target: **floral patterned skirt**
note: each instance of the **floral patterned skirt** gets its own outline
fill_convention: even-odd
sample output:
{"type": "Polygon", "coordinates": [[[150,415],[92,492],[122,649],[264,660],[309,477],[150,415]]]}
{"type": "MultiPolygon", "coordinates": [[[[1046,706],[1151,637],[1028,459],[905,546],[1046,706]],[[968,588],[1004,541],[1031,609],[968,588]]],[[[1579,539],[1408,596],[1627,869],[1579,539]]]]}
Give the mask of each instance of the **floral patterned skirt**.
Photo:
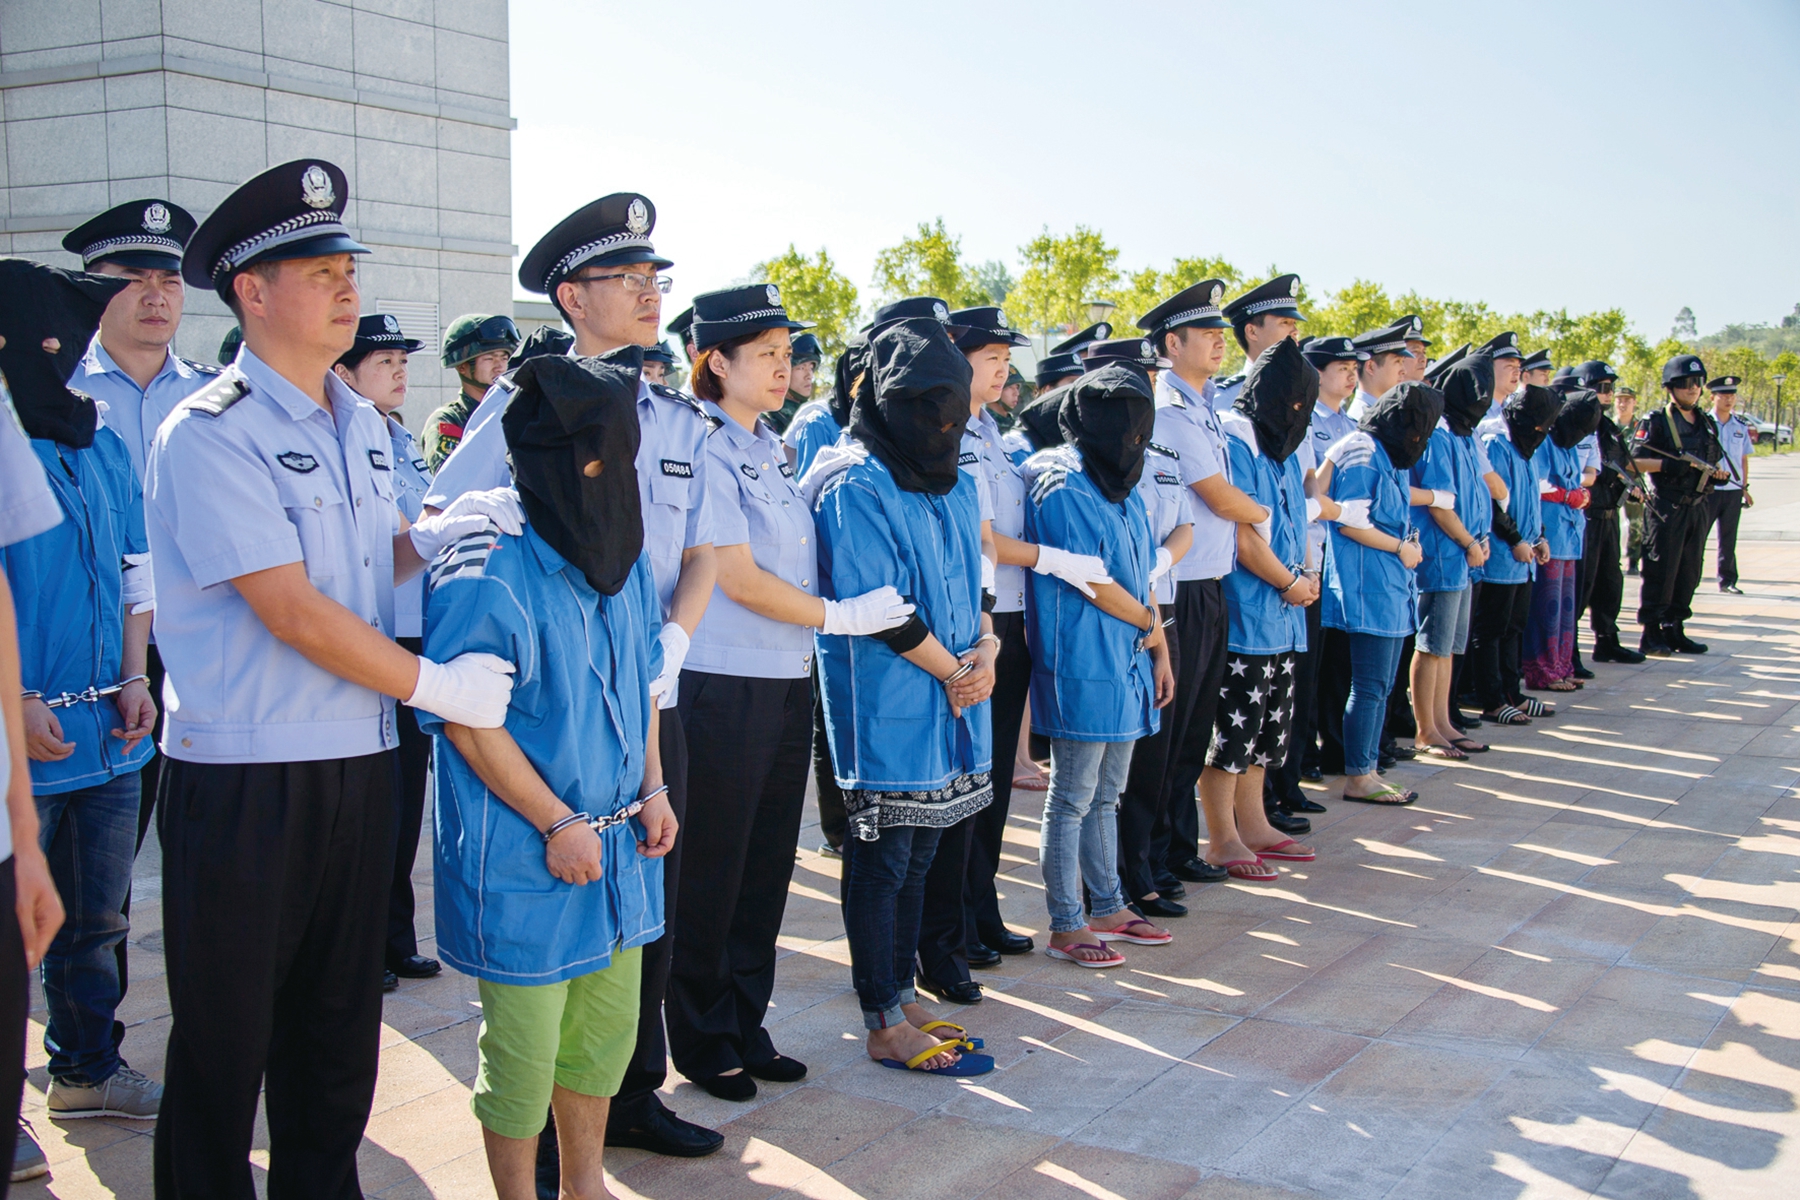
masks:
{"type": "Polygon", "coordinates": [[[861,841],[877,841],[882,828],[906,826],[932,828],[947,828],[987,807],[994,800],[990,773],[982,772],[962,776],[943,788],[927,791],[896,791],[848,790],[843,793],[850,833],[861,841]]]}

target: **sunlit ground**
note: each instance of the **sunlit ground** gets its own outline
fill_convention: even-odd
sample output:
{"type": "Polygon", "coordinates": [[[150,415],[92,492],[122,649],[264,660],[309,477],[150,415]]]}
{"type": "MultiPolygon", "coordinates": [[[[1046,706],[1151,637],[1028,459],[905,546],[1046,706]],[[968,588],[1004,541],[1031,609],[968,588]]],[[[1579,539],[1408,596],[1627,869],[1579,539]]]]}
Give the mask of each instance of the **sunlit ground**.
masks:
{"type": "MultiPolygon", "coordinates": [[[[764,1085],[754,1104],[732,1106],[675,1081],[667,1099],[685,1116],[724,1128],[727,1148],[706,1161],[673,1161],[622,1150],[608,1155],[619,1196],[996,1197],[1585,1197],[1778,1197],[1800,1191],[1800,542],[1744,546],[1745,598],[1719,596],[1708,572],[1690,632],[1714,648],[1703,658],[1599,669],[1601,677],[1526,730],[1484,730],[1495,749],[1466,763],[1396,770],[1423,798],[1412,809],[1388,810],[1332,802],[1334,779],[1316,791],[1331,811],[1315,821],[1320,861],[1285,871],[1280,884],[1193,887],[1171,947],[1125,947],[1127,967],[1094,973],[1032,955],[980,976],[988,1000],[953,1016],[985,1039],[1001,1070],[962,1084],[881,1069],[865,1059],[837,904],[837,863],[817,856],[817,826],[806,828],[788,902],[779,984],[768,1018],[779,1048],[812,1066],[803,1085],[764,1085]]],[[[478,1011],[467,979],[409,984],[387,1001],[381,1084],[363,1155],[363,1186],[371,1195],[489,1195],[477,1126],[467,1110],[478,1011]]],[[[53,1175],[17,1194],[149,1196],[149,1131],[124,1121],[48,1122],[40,1024],[32,1027],[27,1109],[51,1156],[53,1175]]],[[[167,1028],[153,852],[141,866],[125,1050],[135,1066],[159,1074],[167,1028]]],[[[1016,795],[1002,888],[1013,925],[1043,937],[1043,897],[1036,862],[1038,792],[1016,795]]],[[[1800,495],[1800,468],[1780,477],[1761,460],[1765,506],[1800,495]]],[[[429,866],[420,901],[429,927],[429,866]]]]}

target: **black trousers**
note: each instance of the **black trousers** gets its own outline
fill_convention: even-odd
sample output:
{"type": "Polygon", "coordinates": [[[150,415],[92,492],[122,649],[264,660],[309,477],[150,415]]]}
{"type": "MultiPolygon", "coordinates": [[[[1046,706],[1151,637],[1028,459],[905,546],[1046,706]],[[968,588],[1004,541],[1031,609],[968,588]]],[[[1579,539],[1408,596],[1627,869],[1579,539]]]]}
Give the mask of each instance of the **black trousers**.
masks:
{"type": "Polygon", "coordinates": [[[813,744],[812,755],[815,786],[822,835],[829,845],[841,851],[847,828],[847,815],[841,789],[837,786],[825,721],[822,682],[818,662],[815,655],[813,677],[813,744]]]}
{"type": "Polygon", "coordinates": [[[1306,798],[1300,784],[1303,762],[1313,743],[1318,693],[1318,669],[1322,651],[1322,606],[1316,602],[1305,608],[1307,642],[1305,650],[1295,656],[1295,676],[1293,686],[1293,706],[1286,757],[1277,769],[1265,772],[1265,803],[1290,804],[1306,798]]]}
{"type": "Polygon", "coordinates": [[[1739,577],[1736,550],[1742,507],[1743,490],[1735,488],[1727,490],[1714,490],[1708,497],[1708,525],[1717,527],[1717,576],[1720,587],[1737,585],[1739,577]]]}
{"type": "MultiPolygon", "coordinates": [[[[999,909],[995,880],[1000,866],[1004,832],[1010,809],[1014,757],[1029,693],[1031,656],[1026,642],[1024,612],[993,613],[993,629],[1000,642],[992,704],[992,779],[994,795],[991,805],[974,816],[965,887],[966,939],[977,941],[999,940],[1005,930],[999,909]]],[[[928,902],[925,919],[929,922],[933,914],[928,902]]]]}
{"type": "MultiPolygon", "coordinates": [[[[643,947],[637,1039],[631,1058],[609,1110],[609,1128],[623,1130],[640,1122],[648,1108],[662,1106],[656,1092],[666,1080],[668,1055],[663,1016],[664,999],[669,977],[678,908],[679,879],[686,835],[689,754],[679,707],[659,711],[659,753],[671,808],[681,829],[674,848],[663,860],[665,931],[661,937],[643,947]]],[[[554,1148],[554,1125],[546,1128],[554,1148]]]]}
{"type": "Polygon", "coordinates": [[[762,679],[683,670],[678,707],[689,738],[689,792],[678,912],[665,1002],[670,1051],[679,1071],[692,1079],[770,1061],[777,1054],[763,1026],[775,982],[776,945],[794,865],[812,744],[812,679],[762,679]]]}
{"type": "Polygon", "coordinates": [[[1512,584],[1483,581],[1480,607],[1473,613],[1469,649],[1477,701],[1484,712],[1492,712],[1504,704],[1519,704],[1523,695],[1520,686],[1521,640],[1529,618],[1532,585],[1529,581],[1512,584]]]}
{"type": "Polygon", "coordinates": [[[0,865],[0,912],[10,918],[0,922],[0,1108],[9,1107],[13,1110],[0,1129],[0,1163],[8,1164],[8,1171],[0,1174],[0,1200],[6,1196],[22,1101],[27,1024],[29,979],[21,930],[14,914],[17,896],[14,858],[9,855],[0,865]]]}
{"type": "Polygon", "coordinates": [[[1691,615],[1691,601],[1702,575],[1704,548],[1707,532],[1707,504],[1704,497],[1667,498],[1655,494],[1645,505],[1644,555],[1638,624],[1650,629],[1685,622],[1691,615]]]}
{"type": "Polygon", "coordinates": [[[915,944],[920,974],[928,984],[949,985],[970,979],[966,953],[966,941],[969,916],[965,901],[965,889],[977,813],[943,829],[925,880],[918,937],[915,944]]]}
{"type": "Polygon", "coordinates": [[[1410,668],[1415,650],[1415,636],[1410,635],[1404,638],[1393,684],[1388,695],[1387,710],[1383,742],[1391,741],[1400,736],[1413,736],[1415,721],[1411,708],[1410,687],[1410,668]]]}
{"type": "MultiPolygon", "coordinates": [[[[420,730],[414,708],[398,704],[395,715],[400,746],[397,755],[398,818],[395,855],[389,899],[385,952],[389,964],[418,954],[415,926],[415,900],[411,877],[417,855],[430,776],[431,737],[420,730]]],[[[396,638],[398,644],[416,654],[422,653],[422,641],[415,638],[396,638]]]]}
{"type": "Polygon", "coordinates": [[[369,1115],[376,1080],[382,1005],[380,977],[384,921],[393,864],[396,814],[393,753],[384,752],[347,759],[251,764],[166,763],[158,805],[163,858],[163,906],[168,988],[172,1013],[162,1105],[155,1132],[154,1179],[156,1196],[249,1199],[255,1195],[249,1158],[259,1090],[263,1093],[270,1143],[267,1195],[272,1199],[361,1196],[355,1159],[369,1115]]]}
{"type": "MultiPolygon", "coordinates": [[[[165,757],[158,752],[140,772],[140,805],[135,849],[140,852],[154,813],[157,789],[165,757]]],[[[146,673],[149,677],[147,686],[157,706],[157,716],[151,736],[152,745],[160,746],[164,723],[163,700],[163,684],[166,674],[156,645],[152,642],[147,648],[146,673]]],[[[119,998],[121,1005],[129,988],[128,937],[120,940],[115,949],[119,983],[119,998]]],[[[114,1043],[121,1043],[125,1032],[123,1022],[114,1021],[114,1043]]],[[[128,886],[122,912],[129,924],[131,905],[131,892],[128,886]]]]}
{"type": "MultiPolygon", "coordinates": [[[[1117,812],[1119,873],[1127,900],[1135,902],[1161,889],[1156,877],[1166,864],[1152,855],[1159,821],[1166,832],[1168,822],[1165,786],[1174,725],[1174,702],[1161,710],[1161,721],[1157,732],[1138,740],[1134,747],[1126,785],[1121,794],[1117,812]]],[[[1177,697],[1183,687],[1179,629],[1175,623],[1164,626],[1172,668],[1176,673],[1177,697]]]]}
{"type": "Polygon", "coordinates": [[[1327,627],[1322,629],[1316,679],[1316,707],[1321,771],[1327,775],[1341,774],[1345,771],[1344,722],[1351,684],[1351,659],[1349,634],[1341,629],[1327,627]]]}
{"type": "Polygon", "coordinates": [[[1168,769],[1163,788],[1164,813],[1153,836],[1152,863],[1168,869],[1198,856],[1200,823],[1195,787],[1205,765],[1224,676],[1228,645],[1228,610],[1221,579],[1179,581],[1174,607],[1180,660],[1176,665],[1177,697],[1163,712],[1164,721],[1171,721],[1168,769]]]}
{"type": "Polygon", "coordinates": [[[1578,586],[1576,619],[1578,627],[1582,611],[1586,610],[1596,646],[1617,645],[1619,640],[1618,617],[1623,598],[1624,578],[1620,560],[1619,509],[1590,509],[1587,513],[1582,568],[1578,586]]]}

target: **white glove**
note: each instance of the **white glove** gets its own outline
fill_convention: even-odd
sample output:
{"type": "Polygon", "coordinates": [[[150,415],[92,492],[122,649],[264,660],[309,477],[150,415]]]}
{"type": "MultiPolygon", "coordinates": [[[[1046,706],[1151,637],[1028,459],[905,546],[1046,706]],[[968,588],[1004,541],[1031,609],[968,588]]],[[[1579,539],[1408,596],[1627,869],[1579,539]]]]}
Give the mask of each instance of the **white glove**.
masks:
{"type": "Polygon", "coordinates": [[[865,636],[899,627],[905,624],[914,612],[914,605],[905,602],[894,587],[885,585],[870,592],[841,601],[824,600],[825,612],[821,632],[831,635],[865,636]]]}
{"type": "Polygon", "coordinates": [[[525,519],[517,494],[511,488],[496,488],[492,490],[467,492],[458,497],[438,514],[422,517],[409,531],[415,550],[429,563],[446,547],[460,538],[486,529],[490,522],[506,534],[516,536],[522,532],[525,519]]]}
{"type": "Polygon", "coordinates": [[[434,714],[447,721],[473,728],[497,728],[503,725],[513,683],[510,677],[515,669],[512,664],[492,654],[472,651],[441,664],[420,656],[418,680],[414,692],[404,703],[434,714]]]}
{"type": "Polygon", "coordinates": [[[1341,502],[1340,507],[1341,511],[1336,523],[1348,528],[1368,530],[1373,528],[1370,515],[1371,499],[1351,499],[1341,502]]]}
{"type": "Polygon", "coordinates": [[[1170,551],[1165,547],[1159,547],[1155,550],[1155,561],[1149,575],[1149,581],[1152,586],[1172,568],[1174,559],[1170,551]]]}
{"type": "Polygon", "coordinates": [[[1049,545],[1039,545],[1037,563],[1032,568],[1035,573],[1054,575],[1093,600],[1096,595],[1091,585],[1114,582],[1107,572],[1103,561],[1098,557],[1071,553],[1049,545]]]}
{"type": "Polygon", "coordinates": [[[1444,510],[1453,510],[1455,505],[1455,494],[1451,491],[1443,489],[1432,489],[1433,498],[1429,506],[1430,508],[1444,510]]]}
{"type": "Polygon", "coordinates": [[[649,684],[649,692],[652,698],[659,697],[673,687],[678,677],[690,646],[690,639],[684,628],[674,621],[663,623],[658,635],[663,654],[662,672],[649,684]]]}
{"type": "Polygon", "coordinates": [[[1322,511],[1322,504],[1315,498],[1309,498],[1305,500],[1306,522],[1310,524],[1317,521],[1322,511]]]}
{"type": "Polygon", "coordinates": [[[137,615],[154,610],[155,605],[151,567],[151,554],[123,554],[121,586],[121,602],[126,605],[129,614],[137,615]]]}

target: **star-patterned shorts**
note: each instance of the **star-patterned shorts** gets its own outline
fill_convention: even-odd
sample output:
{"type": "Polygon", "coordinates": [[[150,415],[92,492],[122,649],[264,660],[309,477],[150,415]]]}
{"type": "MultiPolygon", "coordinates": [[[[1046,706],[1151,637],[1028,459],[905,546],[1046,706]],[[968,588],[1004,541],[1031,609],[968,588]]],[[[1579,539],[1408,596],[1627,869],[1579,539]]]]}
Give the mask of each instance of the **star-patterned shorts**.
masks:
{"type": "Polygon", "coordinates": [[[1294,653],[1259,655],[1228,652],[1225,680],[1205,765],[1239,775],[1253,766],[1266,768],[1278,766],[1285,760],[1293,710],[1294,653]]]}

